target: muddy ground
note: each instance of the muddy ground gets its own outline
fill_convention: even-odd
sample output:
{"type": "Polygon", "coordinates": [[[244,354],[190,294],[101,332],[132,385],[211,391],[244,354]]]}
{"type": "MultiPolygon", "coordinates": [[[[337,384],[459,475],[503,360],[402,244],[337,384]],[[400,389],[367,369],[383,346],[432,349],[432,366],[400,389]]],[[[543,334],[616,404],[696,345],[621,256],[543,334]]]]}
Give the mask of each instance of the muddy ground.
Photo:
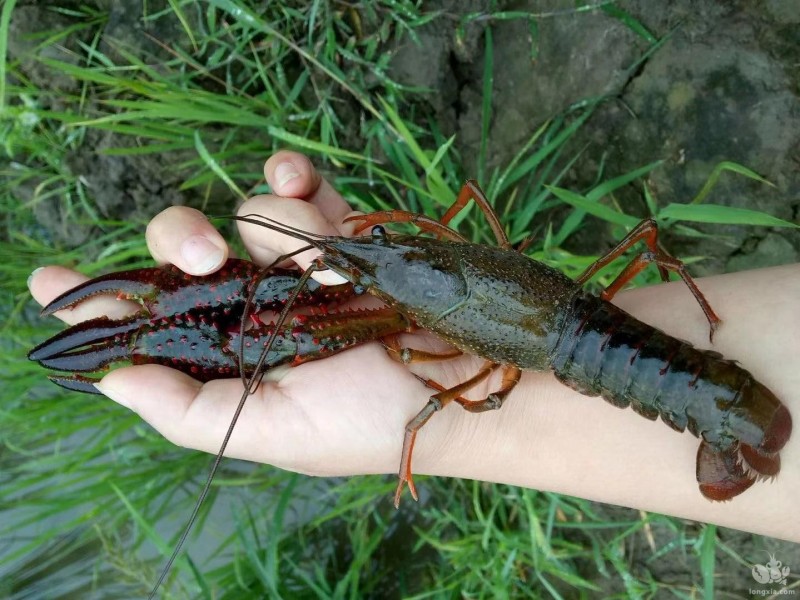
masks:
{"type": "MultiPolygon", "coordinates": [[[[538,38],[534,43],[527,20],[492,21],[495,68],[489,154],[489,167],[506,164],[539,124],[587,97],[608,97],[572,144],[572,150],[585,149],[562,185],[581,191],[597,179],[600,168],[610,178],[662,158],[667,162],[648,178],[660,204],[690,201],[718,162],[730,159],[766,176],[774,188],[734,175],[723,177],[708,201],[731,206],[753,208],[790,221],[800,218],[800,4],[795,0],[674,0],[666,2],[622,1],[618,3],[658,39],[670,35],[665,44],[635,68],[649,44],[616,18],[600,11],[577,13],[557,12],[574,8],[575,2],[497,2],[504,10],[557,11],[537,20],[538,38]],[[531,59],[532,43],[536,44],[536,60],[531,59]]],[[[391,76],[405,84],[431,88],[434,92],[419,97],[421,109],[432,114],[447,135],[455,134],[466,176],[475,171],[480,135],[485,20],[467,24],[463,38],[454,35],[460,16],[486,7],[484,2],[443,0],[427,3],[424,9],[444,12],[420,33],[420,45],[409,42],[395,48],[391,76]]],[[[100,213],[119,219],[154,214],[167,204],[194,201],[181,191],[170,165],[148,156],[126,157],[102,156],[96,150],[127,143],[96,131],[69,160],[69,168],[87,179],[100,213]]],[[[714,226],[714,239],[672,238],[666,244],[677,256],[702,255],[709,259],[693,267],[698,275],[796,262],[800,248],[800,234],[784,229],[714,226]]],[[[766,549],[793,569],[800,572],[800,546],[721,529],[719,538],[751,563],[764,562],[766,549]]],[[[649,570],[658,582],[687,582],[686,571],[697,568],[696,559],[682,560],[675,551],[655,561],[643,535],[625,553],[636,569],[649,570]]],[[[10,48],[12,56],[23,51],[20,34],[52,27],[67,18],[32,3],[15,9],[10,48]]],[[[718,552],[721,597],[743,597],[755,584],[747,567],[718,552]]],[[[119,2],[107,27],[116,38],[141,44],[138,3],[119,2]]],[[[89,231],[64,230],[57,202],[39,204],[40,221],[56,238],[78,245],[89,231]]],[[[611,243],[604,226],[599,223],[571,241],[574,250],[599,253],[611,243]]],[[[28,75],[43,89],[70,90],[75,82],[49,77],[39,64],[29,64],[28,75]]],[[[617,196],[628,213],[646,214],[637,189],[617,196]]],[[[624,592],[623,583],[597,579],[606,593],[624,592]]],[[[666,544],[674,533],[656,527],[653,533],[657,545],[666,544]]],[[[608,507],[605,511],[622,519],[637,518],[626,510],[608,507]]]]}
{"type": "MultiPolygon", "coordinates": [[[[572,145],[576,150],[590,144],[570,174],[570,187],[583,190],[595,180],[601,165],[611,177],[660,159],[667,160],[648,180],[661,204],[689,201],[698,191],[716,163],[726,159],[748,166],[775,184],[775,189],[735,176],[723,178],[709,202],[758,209],[784,219],[797,219],[800,203],[800,3],[793,0],[767,2],[692,0],[653,2],[631,0],[618,3],[658,38],[671,35],[663,46],[636,68],[630,68],[642,57],[647,44],[621,21],[599,12],[552,16],[538,20],[538,57],[532,62],[529,24],[522,21],[492,23],[495,58],[494,91],[489,155],[491,165],[506,165],[538,124],[586,98],[601,96],[609,98],[572,145]]],[[[394,63],[404,82],[431,87],[438,91],[433,101],[442,128],[455,134],[467,174],[476,161],[480,136],[483,65],[483,22],[468,25],[464,42],[459,44],[450,29],[438,22],[422,36],[423,46],[404,45],[394,63]]],[[[796,262],[800,248],[800,236],[790,231],[715,226],[724,239],[700,243],[683,240],[670,241],[670,247],[711,258],[696,269],[699,275],[796,262]]],[[[509,2],[506,9],[558,10],[571,4],[509,2]]],[[[644,213],[637,193],[619,197],[627,211],[644,213]]],[[[585,231],[582,250],[596,250],[597,231],[585,231]]],[[[446,11],[467,10],[461,2],[441,2],[446,11]]],[[[476,10],[480,3],[472,2],[469,10],[476,10]]]]}
{"type": "MultiPolygon", "coordinates": [[[[528,20],[470,20],[460,37],[455,33],[464,16],[485,9],[485,1],[436,0],[424,8],[442,14],[419,33],[420,44],[409,41],[387,50],[394,53],[390,75],[400,82],[433,90],[418,96],[421,110],[431,113],[446,134],[455,134],[465,176],[475,176],[480,132],[485,27],[492,25],[494,52],[493,114],[489,135],[489,168],[507,164],[539,124],[587,98],[608,98],[564,154],[584,150],[562,185],[581,191],[601,177],[610,178],[662,158],[666,161],[647,181],[661,204],[690,201],[718,162],[729,159],[755,170],[774,184],[774,188],[734,175],[724,176],[708,202],[759,209],[782,219],[796,219],[800,210],[800,46],[800,4],[795,0],[674,0],[669,2],[623,1],[617,3],[657,38],[669,37],[663,46],[639,64],[649,44],[618,19],[597,10],[575,13],[573,2],[497,2],[498,9],[543,13],[536,21],[537,37],[534,42],[528,20]]],[[[86,181],[101,217],[145,219],[169,204],[201,201],[180,190],[180,170],[172,167],[188,157],[179,155],[114,157],[99,153],[103,148],[130,145],[129,140],[90,129],[80,149],[67,156],[67,167],[86,181]]],[[[675,254],[708,257],[693,269],[699,275],[795,262],[800,251],[800,236],[790,230],[714,226],[715,240],[667,239],[675,254]]],[[[168,17],[141,23],[143,5],[133,1],[111,3],[111,17],[104,33],[129,52],[138,47],[150,58],[167,54],[141,33],[143,28],[156,39],[183,39],[178,25],[168,17]]],[[[9,42],[9,56],[21,55],[35,43],[26,34],[70,24],[68,17],[44,9],[38,1],[16,7],[9,42]]],[[[39,219],[55,238],[76,246],[90,234],[89,228],[65,227],[58,199],[37,204],[39,219]]],[[[77,83],[30,60],[25,73],[43,90],[76,91],[77,83]]],[[[613,240],[601,230],[588,228],[570,240],[573,251],[600,252],[613,240]]],[[[60,48],[48,47],[45,52],[58,60],[76,61],[77,42],[68,38],[60,48]]],[[[617,196],[627,212],[647,214],[638,190],[617,196]]],[[[51,109],[59,110],[58,95],[54,93],[51,109]]],[[[31,198],[34,184],[19,193],[31,198]]]]}

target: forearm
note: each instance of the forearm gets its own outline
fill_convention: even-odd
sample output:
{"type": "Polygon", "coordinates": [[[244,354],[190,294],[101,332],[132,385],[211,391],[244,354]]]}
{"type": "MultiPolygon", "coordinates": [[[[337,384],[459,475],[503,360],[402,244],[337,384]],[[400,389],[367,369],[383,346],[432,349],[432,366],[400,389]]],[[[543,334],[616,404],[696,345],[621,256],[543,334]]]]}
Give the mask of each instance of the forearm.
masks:
{"type": "MultiPolygon", "coordinates": [[[[695,476],[695,461],[699,441],[687,432],[677,433],[660,421],[646,420],[629,409],[621,410],[598,398],[585,397],[558,383],[551,373],[527,373],[502,410],[482,415],[455,414],[455,406],[436,428],[451,447],[416,463],[419,471],[507,483],[568,494],[747,530],[800,542],[800,528],[795,509],[800,492],[800,436],[794,434],[781,452],[782,471],[772,483],[759,482],[729,503],[710,502],[699,493],[695,476]],[[448,425],[456,431],[443,432],[448,425]]],[[[779,397],[796,420],[800,410],[800,314],[797,309],[800,296],[800,264],[702,279],[698,284],[723,321],[711,346],[708,339],[708,324],[692,296],[681,282],[622,293],[614,302],[638,318],[701,348],[711,348],[737,361],[779,397]]],[[[428,441],[437,433],[428,430],[428,441]]]]}

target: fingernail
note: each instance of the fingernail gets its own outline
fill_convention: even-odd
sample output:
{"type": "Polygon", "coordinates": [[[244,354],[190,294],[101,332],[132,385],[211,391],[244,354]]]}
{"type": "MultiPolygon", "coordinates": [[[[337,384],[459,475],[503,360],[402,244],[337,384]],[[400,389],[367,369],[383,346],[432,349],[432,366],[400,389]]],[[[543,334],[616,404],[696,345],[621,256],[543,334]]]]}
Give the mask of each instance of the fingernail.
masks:
{"type": "Polygon", "coordinates": [[[110,399],[123,406],[129,409],[132,409],[132,404],[126,395],[122,394],[117,390],[101,381],[93,384],[95,388],[110,399]]]}
{"type": "Polygon", "coordinates": [[[282,188],[287,183],[293,179],[299,177],[300,173],[296,169],[292,163],[288,162],[283,162],[276,166],[274,174],[277,180],[277,187],[282,188]]]}
{"type": "Polygon", "coordinates": [[[27,286],[30,290],[30,288],[32,280],[36,275],[39,272],[45,268],[46,267],[38,267],[31,273],[27,279],[27,286]]]}
{"type": "Polygon", "coordinates": [[[181,246],[181,255],[194,274],[204,274],[219,266],[224,258],[224,251],[206,238],[200,235],[195,235],[186,239],[181,246]]]}
{"type": "Polygon", "coordinates": [[[318,271],[312,274],[311,277],[321,284],[326,285],[338,285],[348,283],[347,279],[331,270],[327,270],[323,271],[318,271]]]}

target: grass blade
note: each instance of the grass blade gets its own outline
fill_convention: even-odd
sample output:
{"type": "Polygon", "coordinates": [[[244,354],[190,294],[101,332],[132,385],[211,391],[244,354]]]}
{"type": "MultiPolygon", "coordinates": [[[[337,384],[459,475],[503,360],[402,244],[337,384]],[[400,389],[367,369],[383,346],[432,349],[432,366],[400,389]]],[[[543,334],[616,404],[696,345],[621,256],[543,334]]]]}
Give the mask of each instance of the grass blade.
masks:
{"type": "Polygon", "coordinates": [[[691,204],[699,204],[703,202],[722,174],[727,171],[739,174],[775,188],[773,184],[753,171],[737,163],[726,161],[722,161],[716,165],[712,172],[699,192],[691,202],[691,204]]]}
{"type": "Polygon", "coordinates": [[[486,169],[486,160],[487,148],[489,140],[489,131],[491,120],[491,112],[494,68],[493,51],[492,30],[490,26],[485,29],[485,41],[484,64],[482,98],[481,133],[478,163],[478,181],[485,181],[486,169]]]}
{"type": "Polygon", "coordinates": [[[12,11],[16,3],[16,0],[6,0],[0,12],[0,114],[2,114],[5,108],[6,82],[6,65],[8,34],[12,11]]]}
{"type": "Polygon", "coordinates": [[[763,212],[749,209],[712,204],[681,204],[671,203],[659,211],[658,218],[707,223],[740,225],[800,228],[800,225],[786,221],[763,212]]]}
{"type": "Polygon", "coordinates": [[[247,194],[244,193],[213,158],[208,151],[202,142],[199,131],[196,131],[194,136],[195,148],[200,156],[208,167],[219,177],[223,180],[234,193],[243,201],[247,199],[247,194]]]}
{"type": "Polygon", "coordinates": [[[625,215],[609,207],[590,200],[583,196],[562,188],[548,185],[546,188],[562,201],[570,205],[583,210],[592,215],[609,222],[627,227],[633,227],[640,221],[635,217],[625,215]]]}

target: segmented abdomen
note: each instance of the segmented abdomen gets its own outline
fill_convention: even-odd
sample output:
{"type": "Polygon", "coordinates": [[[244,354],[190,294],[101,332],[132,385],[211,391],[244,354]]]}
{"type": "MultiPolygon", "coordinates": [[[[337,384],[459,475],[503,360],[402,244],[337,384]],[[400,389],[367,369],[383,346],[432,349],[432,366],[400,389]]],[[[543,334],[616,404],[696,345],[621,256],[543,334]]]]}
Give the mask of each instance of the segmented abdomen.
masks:
{"type": "Polygon", "coordinates": [[[776,452],[785,442],[788,434],[780,423],[788,419],[788,414],[780,401],[748,372],[715,352],[700,350],[688,343],[674,338],[638,320],[619,308],[594,296],[578,295],[573,301],[552,354],[552,367],[560,381],[584,394],[601,396],[618,407],[630,406],[638,413],[652,420],[660,415],[665,423],[680,431],[687,429],[720,450],[741,442],[765,453],[776,452]]]}

